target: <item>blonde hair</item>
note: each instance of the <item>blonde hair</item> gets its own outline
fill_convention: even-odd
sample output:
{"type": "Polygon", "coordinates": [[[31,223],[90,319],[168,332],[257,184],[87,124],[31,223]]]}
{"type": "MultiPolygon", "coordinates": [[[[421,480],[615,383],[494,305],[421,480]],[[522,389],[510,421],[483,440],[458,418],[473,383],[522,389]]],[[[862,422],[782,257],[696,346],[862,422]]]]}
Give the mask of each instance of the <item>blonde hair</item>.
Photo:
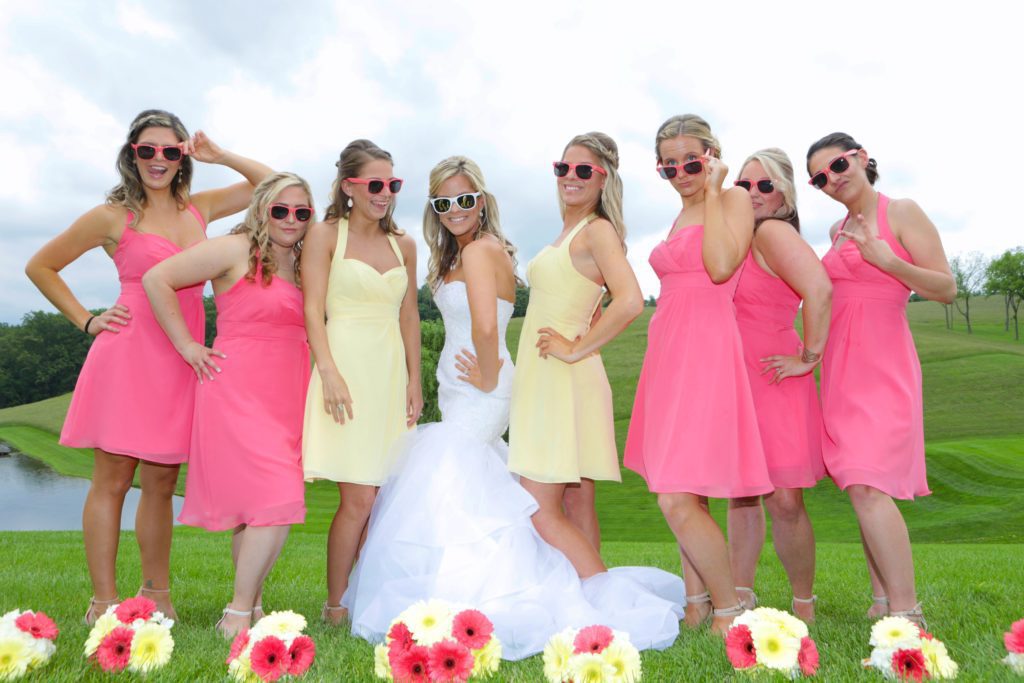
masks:
{"type": "MultiPolygon", "coordinates": [[[[516,249],[501,232],[498,204],[495,197],[487,189],[482,171],[476,163],[464,156],[452,156],[441,161],[430,171],[428,192],[431,198],[436,195],[441,184],[453,177],[461,175],[466,178],[474,190],[481,193],[484,204],[480,214],[479,226],[473,237],[474,241],[487,233],[494,236],[501,244],[511,259],[514,273],[517,265],[516,249]]],[[[450,271],[455,268],[459,259],[460,249],[455,238],[442,224],[439,216],[433,209],[428,198],[423,215],[423,234],[430,252],[427,281],[432,290],[436,290],[450,271]]],[[[516,277],[517,285],[522,282],[516,277]]]]}
{"type": "MultiPolygon", "coordinates": [[[[271,249],[269,229],[270,207],[285,189],[292,187],[298,187],[306,193],[310,208],[313,212],[307,226],[317,221],[313,203],[313,195],[307,182],[298,175],[288,172],[276,172],[265,178],[255,189],[243,221],[231,230],[231,234],[242,234],[247,236],[250,242],[249,255],[249,268],[245,278],[250,281],[254,281],[258,270],[261,271],[262,286],[268,286],[277,270],[277,264],[271,249]]],[[[301,283],[299,266],[303,240],[299,240],[292,248],[295,256],[295,285],[301,288],[301,283]]]]}
{"type": "MultiPolygon", "coordinates": [[[[618,235],[624,250],[626,249],[626,227],[623,215],[623,183],[618,172],[619,158],[617,146],[611,137],[601,132],[594,131],[584,134],[578,135],[571,139],[563,151],[563,156],[568,149],[574,146],[585,147],[597,157],[601,166],[608,172],[596,211],[599,216],[609,221],[618,235]]],[[[565,205],[560,201],[561,214],[564,218],[565,205]]]]}
{"type": "MultiPolygon", "coordinates": [[[[178,117],[166,111],[153,109],[144,111],[137,115],[130,126],[126,141],[118,153],[115,167],[122,180],[108,192],[105,201],[107,205],[127,208],[131,215],[130,225],[135,226],[141,220],[146,202],[145,188],[138,169],[132,144],[137,143],[143,131],[147,128],[154,127],[167,128],[173,131],[179,142],[186,142],[190,137],[188,131],[178,117]]],[[[191,156],[183,155],[179,163],[179,170],[172,179],[170,189],[180,210],[184,210],[189,203],[193,166],[191,156]]]]}
{"type": "MultiPolygon", "coordinates": [[[[373,160],[384,160],[393,163],[392,155],[367,139],[358,139],[349,143],[342,151],[336,165],[338,172],[332,186],[329,204],[324,217],[325,221],[348,218],[352,210],[348,203],[352,198],[343,190],[343,182],[346,178],[357,177],[364,165],[373,160]]],[[[387,234],[394,235],[403,234],[393,219],[396,201],[392,200],[385,215],[379,222],[381,229],[387,234]]]]}
{"type": "Polygon", "coordinates": [[[660,146],[662,142],[682,136],[696,137],[716,158],[721,158],[722,149],[718,140],[712,133],[709,125],[702,117],[692,114],[685,114],[671,117],[660,126],[656,135],[655,146],[658,163],[662,161],[660,146]]]}
{"type": "Polygon", "coordinates": [[[796,192],[793,167],[791,160],[785,152],[778,148],[765,148],[750,155],[740,166],[740,176],[747,164],[753,161],[760,163],[769,177],[783,197],[783,204],[772,218],[790,222],[799,233],[800,229],[796,201],[796,192]]]}

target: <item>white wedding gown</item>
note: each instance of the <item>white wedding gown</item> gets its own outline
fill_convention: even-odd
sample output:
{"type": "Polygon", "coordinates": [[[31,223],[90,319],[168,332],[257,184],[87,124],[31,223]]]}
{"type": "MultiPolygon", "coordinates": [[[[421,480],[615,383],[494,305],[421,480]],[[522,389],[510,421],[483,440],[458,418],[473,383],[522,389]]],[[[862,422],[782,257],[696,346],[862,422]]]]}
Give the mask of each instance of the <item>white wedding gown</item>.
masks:
{"type": "Polygon", "coordinates": [[[479,609],[491,619],[503,648],[503,659],[515,660],[539,653],[552,635],[564,628],[603,624],[628,633],[639,649],[669,647],[678,635],[685,593],[682,578],[661,570],[643,567],[616,568],[581,581],[567,557],[541,539],[530,520],[538,504],[506,469],[507,447],[501,437],[508,425],[513,366],[503,339],[514,306],[498,299],[500,356],[504,361],[496,388],[487,394],[458,379],[454,356],[462,349],[473,349],[470,315],[464,282],[442,284],[434,297],[445,323],[446,339],[436,370],[442,422],[422,426],[402,443],[391,475],[378,494],[369,522],[368,534],[342,602],[349,610],[354,634],[376,643],[382,641],[393,619],[415,601],[436,598],[479,609]]]}

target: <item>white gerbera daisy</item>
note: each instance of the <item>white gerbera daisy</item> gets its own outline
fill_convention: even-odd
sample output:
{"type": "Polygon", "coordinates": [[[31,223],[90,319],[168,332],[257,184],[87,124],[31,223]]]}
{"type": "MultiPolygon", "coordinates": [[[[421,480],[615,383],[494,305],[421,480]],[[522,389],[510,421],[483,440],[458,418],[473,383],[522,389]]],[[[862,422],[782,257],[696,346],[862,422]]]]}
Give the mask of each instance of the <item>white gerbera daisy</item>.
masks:
{"type": "Polygon", "coordinates": [[[279,637],[293,635],[300,633],[306,628],[307,624],[305,617],[290,610],[283,611],[275,611],[263,617],[257,624],[263,633],[269,635],[274,635],[279,637]]]}
{"type": "Polygon", "coordinates": [[[872,626],[869,644],[875,647],[880,647],[890,649],[914,649],[920,647],[921,638],[918,626],[904,617],[890,616],[879,620],[872,626]]]}
{"type": "Polygon", "coordinates": [[[452,621],[454,615],[449,604],[439,600],[419,601],[404,611],[401,621],[404,621],[418,644],[429,647],[451,635],[452,621]]]}
{"type": "Polygon", "coordinates": [[[570,629],[556,634],[549,640],[543,651],[544,672],[545,676],[550,683],[560,683],[570,678],[569,665],[569,660],[573,653],[573,631],[570,629]]]}

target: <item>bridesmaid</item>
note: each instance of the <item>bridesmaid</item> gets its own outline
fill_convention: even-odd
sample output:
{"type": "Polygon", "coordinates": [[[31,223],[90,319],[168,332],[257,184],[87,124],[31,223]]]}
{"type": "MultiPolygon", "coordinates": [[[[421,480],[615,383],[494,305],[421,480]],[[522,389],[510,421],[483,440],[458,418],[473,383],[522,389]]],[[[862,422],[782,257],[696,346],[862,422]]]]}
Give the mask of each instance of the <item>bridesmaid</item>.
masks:
{"type": "MultiPolygon", "coordinates": [[[[123,502],[137,469],[142,491],[136,518],[136,534],[142,562],[142,594],[153,599],[164,613],[174,617],[169,588],[169,565],[173,515],[171,501],[180,465],[187,459],[194,401],[193,375],[157,324],[139,281],[152,265],[205,238],[206,223],[241,211],[248,203],[255,185],[272,171],[266,166],[223,150],[200,131],[192,139],[177,116],[161,110],[145,110],[134,119],[117,157],[118,184],[107,194],[106,202],[82,215],[67,230],[42,247],[27,263],[26,274],[47,298],[76,326],[95,338],[77,382],[59,442],[65,446],[94,449],[94,473],[83,511],[83,536],[94,594],[84,618],[90,624],[118,599],[115,569],[123,502]],[[86,252],[100,246],[114,259],[122,289],[115,306],[93,316],[78,300],[58,273],[86,252]],[[233,186],[190,195],[193,160],[227,166],[246,178],[233,186]]],[[[186,325],[194,339],[201,340],[205,329],[201,283],[177,293],[186,325]]]]}
{"type": "Polygon", "coordinates": [[[512,396],[509,439],[509,468],[540,504],[532,519],[542,538],[565,554],[583,579],[607,570],[595,545],[563,512],[565,488],[578,484],[592,492],[594,479],[621,481],[614,431],[611,391],[599,351],[643,311],[643,296],[625,254],[625,227],[622,215],[622,183],[618,171],[618,150],[613,140],[603,133],[593,132],[573,137],[554,166],[564,226],[554,245],[545,247],[527,266],[530,298],[520,340],[512,396]],[[592,326],[591,322],[606,289],[612,301],[592,326]]]}
{"type": "MultiPolygon", "coordinates": [[[[813,370],[820,360],[827,336],[832,292],[831,282],[812,248],[800,237],[792,163],[783,150],[768,147],[749,156],[734,184],[748,190],[753,207],[755,223],[753,240],[733,299],[769,475],[776,491],[764,497],[764,503],[771,515],[773,544],[791,582],[793,612],[807,621],[814,621],[815,545],[813,531],[803,500],[802,488],[812,488],[825,474],[820,445],[821,413],[813,370]],[[805,344],[801,342],[793,324],[801,303],[805,344]]],[[[730,500],[728,518],[731,565],[741,599],[748,610],[757,605],[753,590],[756,565],[765,539],[765,518],[760,496],[730,500]]]]}
{"type": "Polygon", "coordinates": [[[649,337],[626,442],[625,465],[645,478],[679,544],[687,587],[687,622],[691,627],[713,618],[712,630],[723,635],[734,618],[743,611],[734,589],[725,539],[707,509],[707,497],[730,498],[763,495],[771,491],[732,301],[742,265],[751,244],[754,222],[749,196],[742,188],[721,189],[728,168],[720,160],[721,148],[704,119],[690,114],[670,118],[657,130],[656,143],[658,170],[682,199],[682,209],[665,239],[652,252],[649,260],[661,281],[661,294],[649,327],[649,337]]]}
{"type": "Polygon", "coordinates": [[[956,287],[936,227],[912,199],[890,199],[873,188],[878,176],[877,163],[850,135],[835,132],[816,141],[806,153],[810,183],[846,208],[847,216],[831,227],[833,246],[822,260],[834,287],[830,344],[826,347],[822,365],[823,455],[826,467],[837,485],[848,493],[857,515],[875,599],[868,616],[899,615],[923,624],[923,614],[916,593],[912,552],[905,521],[892,498],[909,500],[930,494],[926,480],[921,369],[906,317],[906,306],[911,290],[924,298],[949,303],[956,297],[956,287]]]}
{"type": "Polygon", "coordinates": [[[303,407],[310,367],[297,262],[303,236],[314,214],[308,183],[292,173],[273,173],[257,187],[244,221],[228,235],[203,242],[152,267],[142,279],[156,318],[183,359],[194,369],[198,383],[184,508],[179,518],[183,523],[213,531],[232,529],[232,556],[235,568],[234,596],[217,627],[225,636],[232,636],[263,616],[260,601],[264,581],[280,553],[291,525],[305,521],[304,486],[300,447],[303,407]],[[216,348],[211,350],[193,338],[185,324],[175,291],[211,280],[218,310],[216,348]]]}
{"type": "Polygon", "coordinates": [[[303,433],[303,459],[306,480],[325,479],[337,482],[341,500],[329,530],[327,566],[328,597],[322,618],[336,624],[348,616],[341,603],[376,494],[389,472],[389,456],[396,441],[418,421],[423,406],[420,376],[420,333],[416,283],[416,249],[414,240],[394,223],[395,196],[402,187],[402,180],[393,176],[392,156],[368,140],[355,140],[342,151],[325,221],[311,225],[301,259],[304,287],[306,328],[316,367],[308,388],[303,433]]]}

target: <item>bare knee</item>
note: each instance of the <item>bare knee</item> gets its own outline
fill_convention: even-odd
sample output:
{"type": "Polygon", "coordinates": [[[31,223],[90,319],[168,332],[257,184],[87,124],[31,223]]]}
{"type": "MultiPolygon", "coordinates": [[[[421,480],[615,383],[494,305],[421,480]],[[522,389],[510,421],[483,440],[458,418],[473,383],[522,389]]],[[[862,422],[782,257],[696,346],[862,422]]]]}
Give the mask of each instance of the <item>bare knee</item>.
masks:
{"type": "Polygon", "coordinates": [[[95,475],[91,482],[90,490],[90,494],[102,496],[106,498],[123,499],[132,485],[134,472],[107,471],[100,474],[95,475]]]}
{"type": "Polygon", "coordinates": [[[846,490],[853,506],[858,513],[865,512],[869,512],[875,509],[879,506],[891,503],[892,499],[889,495],[878,489],[867,485],[850,485],[846,490]]]}
{"type": "Polygon", "coordinates": [[[758,507],[761,505],[761,498],[757,495],[752,497],[735,498],[729,500],[728,505],[730,509],[736,509],[758,507]]]}
{"type": "Polygon", "coordinates": [[[801,489],[778,489],[770,496],[765,498],[765,503],[774,523],[794,523],[806,514],[801,489]]]}
{"type": "Polygon", "coordinates": [[[675,520],[684,524],[702,509],[700,499],[695,495],[683,493],[658,493],[658,505],[667,520],[675,520]]]}
{"type": "Polygon", "coordinates": [[[148,496],[170,499],[174,493],[177,485],[179,466],[166,466],[143,463],[140,470],[140,482],[143,493],[148,496]]]}
{"type": "Polygon", "coordinates": [[[370,516],[377,491],[375,487],[369,486],[346,487],[342,491],[338,514],[345,519],[357,522],[365,522],[370,516]]]}

